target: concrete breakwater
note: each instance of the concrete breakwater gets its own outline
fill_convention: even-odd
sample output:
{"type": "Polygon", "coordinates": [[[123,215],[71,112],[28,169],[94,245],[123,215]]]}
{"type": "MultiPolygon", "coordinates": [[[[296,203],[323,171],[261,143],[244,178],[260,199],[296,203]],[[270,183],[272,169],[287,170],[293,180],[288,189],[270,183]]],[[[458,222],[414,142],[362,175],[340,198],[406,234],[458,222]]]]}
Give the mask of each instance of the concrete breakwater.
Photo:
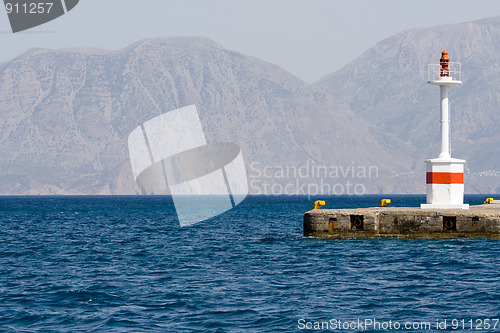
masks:
{"type": "Polygon", "coordinates": [[[423,209],[415,207],[383,207],[348,209],[314,209],[304,214],[304,236],[328,237],[368,238],[379,237],[418,238],[476,238],[480,237],[500,239],[500,204],[483,204],[485,205],[471,206],[469,210],[457,209],[423,209]]]}

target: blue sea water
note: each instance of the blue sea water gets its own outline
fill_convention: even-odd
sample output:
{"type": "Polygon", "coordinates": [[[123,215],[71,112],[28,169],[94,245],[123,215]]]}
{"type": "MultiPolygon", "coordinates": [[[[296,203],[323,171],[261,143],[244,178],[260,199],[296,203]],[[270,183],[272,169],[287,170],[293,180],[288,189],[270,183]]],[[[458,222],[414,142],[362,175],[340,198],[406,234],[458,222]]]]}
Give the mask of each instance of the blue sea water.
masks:
{"type": "MultiPolygon", "coordinates": [[[[225,214],[190,227],[179,227],[171,197],[0,197],[0,332],[304,332],[323,327],[323,331],[378,332],[392,330],[388,325],[411,323],[417,328],[399,330],[416,332],[468,331],[500,331],[500,323],[493,327],[500,314],[500,241],[484,239],[419,240],[388,239],[338,240],[315,239],[302,236],[302,217],[304,212],[311,209],[315,200],[326,199],[326,208],[368,207],[378,205],[382,196],[341,197],[259,196],[248,197],[243,203],[225,214]],[[431,328],[418,328],[418,323],[431,323],[431,328]],[[381,326],[363,326],[367,319],[381,326]],[[334,324],[358,325],[358,319],[362,326],[338,327],[334,324]],[[445,321],[447,331],[435,326],[445,321]]],[[[423,196],[389,196],[394,206],[417,206],[425,200],[423,196]]],[[[481,204],[487,196],[466,196],[469,204],[481,204]]]]}

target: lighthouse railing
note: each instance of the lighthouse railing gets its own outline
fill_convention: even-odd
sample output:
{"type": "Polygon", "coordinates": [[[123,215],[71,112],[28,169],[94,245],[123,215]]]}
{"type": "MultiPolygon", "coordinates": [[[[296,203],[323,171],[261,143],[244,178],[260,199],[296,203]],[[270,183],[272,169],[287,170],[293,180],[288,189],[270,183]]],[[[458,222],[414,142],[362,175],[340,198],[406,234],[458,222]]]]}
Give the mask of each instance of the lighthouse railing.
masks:
{"type": "MultiPolygon", "coordinates": [[[[461,63],[454,62],[450,62],[448,66],[449,68],[447,73],[444,73],[446,77],[450,77],[453,81],[462,81],[461,63]]],[[[442,70],[442,66],[439,64],[429,64],[428,69],[427,82],[431,82],[440,80],[443,75],[442,70]]]]}

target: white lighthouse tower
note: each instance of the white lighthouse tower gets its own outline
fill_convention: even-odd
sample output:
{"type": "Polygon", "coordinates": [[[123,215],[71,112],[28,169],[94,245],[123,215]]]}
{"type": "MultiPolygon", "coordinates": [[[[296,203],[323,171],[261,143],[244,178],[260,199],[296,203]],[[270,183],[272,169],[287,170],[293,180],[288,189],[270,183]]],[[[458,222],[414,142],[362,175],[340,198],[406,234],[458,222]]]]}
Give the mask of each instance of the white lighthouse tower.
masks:
{"type": "Polygon", "coordinates": [[[435,64],[429,65],[429,74],[428,83],[434,85],[439,85],[441,94],[441,151],[438,158],[431,159],[426,161],[426,181],[427,203],[421,205],[421,209],[468,209],[469,205],[463,203],[464,191],[464,168],[465,160],[451,158],[450,137],[450,122],[449,91],[451,86],[461,84],[461,70],[460,63],[450,63],[447,51],[442,52],[440,64],[435,64]]]}

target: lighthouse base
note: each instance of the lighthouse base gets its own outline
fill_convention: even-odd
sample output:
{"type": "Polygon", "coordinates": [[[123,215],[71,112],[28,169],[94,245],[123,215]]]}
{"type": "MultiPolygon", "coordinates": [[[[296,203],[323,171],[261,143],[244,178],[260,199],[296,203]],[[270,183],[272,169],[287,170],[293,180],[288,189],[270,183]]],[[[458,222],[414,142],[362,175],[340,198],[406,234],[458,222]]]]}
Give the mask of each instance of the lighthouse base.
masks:
{"type": "Polygon", "coordinates": [[[421,209],[469,209],[469,204],[454,205],[448,204],[441,204],[443,205],[435,204],[421,204],[421,209]]]}
{"type": "Polygon", "coordinates": [[[421,205],[421,209],[469,209],[469,205],[463,203],[464,191],[464,168],[465,160],[449,158],[437,158],[426,161],[426,166],[427,172],[426,176],[427,180],[426,190],[427,194],[427,203],[421,205]]]}
{"type": "Polygon", "coordinates": [[[485,238],[500,239],[500,204],[493,203],[476,206],[471,206],[469,210],[451,209],[424,210],[417,207],[381,207],[350,209],[314,209],[304,214],[303,223],[304,236],[322,237],[336,239],[393,237],[402,238],[421,238],[425,239],[446,238],[485,238]]]}

